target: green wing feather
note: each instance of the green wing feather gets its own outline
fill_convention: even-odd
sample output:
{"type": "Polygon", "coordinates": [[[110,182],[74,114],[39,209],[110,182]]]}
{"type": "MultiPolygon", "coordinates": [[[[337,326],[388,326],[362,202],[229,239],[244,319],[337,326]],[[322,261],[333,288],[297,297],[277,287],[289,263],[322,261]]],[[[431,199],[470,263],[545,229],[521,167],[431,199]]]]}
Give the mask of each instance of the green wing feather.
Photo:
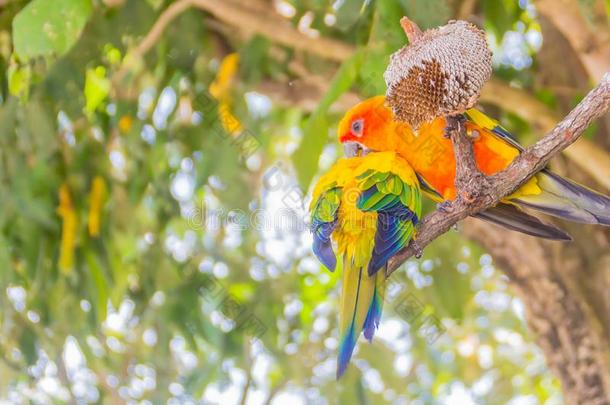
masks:
{"type": "Polygon", "coordinates": [[[415,227],[421,217],[421,192],[415,176],[402,176],[390,169],[390,171],[381,173],[368,170],[358,177],[358,188],[362,191],[357,202],[357,208],[363,211],[374,211],[378,213],[377,228],[373,250],[368,270],[369,274],[374,274],[383,267],[392,256],[407,245],[414,235],[415,227]]]}

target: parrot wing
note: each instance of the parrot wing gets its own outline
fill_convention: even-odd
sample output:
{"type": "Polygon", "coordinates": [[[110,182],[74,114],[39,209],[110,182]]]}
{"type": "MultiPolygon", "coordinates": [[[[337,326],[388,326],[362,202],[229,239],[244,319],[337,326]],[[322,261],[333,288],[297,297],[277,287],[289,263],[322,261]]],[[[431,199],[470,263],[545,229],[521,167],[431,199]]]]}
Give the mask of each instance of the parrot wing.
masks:
{"type": "Polygon", "coordinates": [[[339,319],[339,353],[337,365],[337,378],[343,375],[350,360],[358,338],[362,332],[365,338],[371,341],[380,321],[382,310],[385,285],[385,272],[377,271],[385,266],[389,258],[408,243],[414,234],[416,225],[421,213],[421,195],[417,178],[409,165],[394,152],[375,152],[354,160],[354,157],[347,160],[357,162],[352,166],[351,174],[339,179],[337,183],[347,190],[340,200],[347,206],[335,209],[335,215],[323,219],[327,223],[336,217],[336,231],[341,234],[343,224],[363,224],[362,232],[351,232],[350,248],[341,249],[341,241],[338,248],[343,252],[343,279],[339,319]],[[358,220],[372,217],[373,221],[370,228],[358,220]],[[342,218],[343,214],[354,218],[342,218]],[[353,200],[350,191],[355,191],[353,200]]]}
{"type": "Polygon", "coordinates": [[[311,220],[311,229],[313,236],[313,252],[323,265],[333,272],[336,265],[336,257],[333,251],[330,237],[337,225],[337,215],[341,199],[342,191],[341,187],[332,187],[321,194],[317,200],[312,211],[311,220]]]}
{"type": "Polygon", "coordinates": [[[535,217],[525,212],[513,204],[499,203],[498,205],[491,207],[472,216],[501,226],[505,228],[533,236],[552,240],[567,241],[573,240],[570,235],[556,226],[546,223],[535,217]]]}
{"type": "Polygon", "coordinates": [[[343,191],[345,184],[353,179],[355,169],[361,162],[361,158],[357,157],[358,158],[340,159],[319,179],[314,188],[309,209],[310,213],[310,230],[313,235],[313,252],[323,265],[333,272],[336,265],[336,257],[332,247],[331,236],[338,223],[338,217],[343,191]]]}
{"type": "Polygon", "coordinates": [[[368,267],[368,274],[373,275],[387,264],[388,260],[408,244],[415,234],[415,227],[421,217],[421,193],[418,178],[408,164],[394,152],[375,153],[375,154],[363,164],[359,168],[361,172],[357,177],[358,187],[362,192],[359,196],[356,204],[357,208],[365,212],[377,212],[377,226],[372,255],[368,267]]]}
{"type": "Polygon", "coordinates": [[[473,108],[466,111],[464,114],[466,118],[478,126],[491,131],[495,135],[521,152],[525,149],[520,145],[515,136],[503,127],[502,127],[498,121],[488,116],[479,110],[473,108]]]}
{"type": "MultiPolygon", "coordinates": [[[[532,209],[550,215],[564,219],[569,221],[610,226],[610,198],[585,186],[551,172],[548,168],[543,168],[534,178],[537,188],[537,192],[529,193],[518,193],[510,200],[514,204],[532,209]]],[[[511,134],[497,122],[480,111],[475,109],[465,111],[465,116],[473,123],[488,130],[521,152],[523,148],[511,134]]],[[[545,235],[540,233],[541,227],[537,226],[538,230],[534,233],[527,232],[521,225],[516,230],[536,236],[559,240],[570,240],[569,236],[562,231],[549,233],[545,235]]],[[[546,229],[542,229],[542,233],[552,230],[552,226],[545,224],[546,229]]],[[[499,221],[494,221],[494,218],[484,218],[508,227],[499,221]]],[[[519,225],[516,221],[512,223],[519,225]]]]}
{"type": "Polygon", "coordinates": [[[421,190],[425,196],[429,198],[433,201],[439,203],[445,201],[441,194],[437,191],[420,175],[416,173],[417,178],[419,182],[421,190]]]}

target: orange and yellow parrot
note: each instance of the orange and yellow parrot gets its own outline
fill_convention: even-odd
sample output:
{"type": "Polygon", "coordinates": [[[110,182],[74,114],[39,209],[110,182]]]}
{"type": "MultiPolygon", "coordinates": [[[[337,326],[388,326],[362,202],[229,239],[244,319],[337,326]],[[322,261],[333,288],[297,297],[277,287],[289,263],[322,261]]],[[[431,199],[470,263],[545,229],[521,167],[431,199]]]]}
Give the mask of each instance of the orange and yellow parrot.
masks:
{"type": "Polygon", "coordinates": [[[380,321],[384,293],[385,271],[378,271],[385,268],[389,259],[410,242],[421,214],[421,195],[417,177],[407,162],[394,152],[381,152],[345,159],[341,159],[319,180],[314,189],[310,207],[314,254],[330,271],[334,271],[337,263],[336,254],[341,258],[343,266],[343,278],[340,302],[339,323],[340,340],[337,367],[337,379],[345,372],[358,338],[362,332],[370,342],[380,321]],[[337,246],[333,249],[332,240],[337,246]]]}
{"type": "MultiPolygon", "coordinates": [[[[408,124],[394,121],[392,112],[382,95],[361,102],[346,113],[339,125],[340,143],[354,145],[366,151],[395,151],[411,165],[420,180],[422,191],[437,202],[452,200],[456,197],[455,181],[456,167],[451,140],[445,136],[446,120],[442,117],[421,125],[416,132],[408,124]]],[[[571,221],[583,223],[610,225],[610,198],[552,172],[544,169],[496,206],[475,215],[513,230],[540,237],[558,240],[571,240],[570,236],[565,232],[526,213],[520,209],[524,207],[571,221]]],[[[474,155],[479,168],[484,174],[491,175],[507,167],[523,149],[511,134],[496,122],[475,108],[464,112],[466,130],[473,140],[474,155]]]]}

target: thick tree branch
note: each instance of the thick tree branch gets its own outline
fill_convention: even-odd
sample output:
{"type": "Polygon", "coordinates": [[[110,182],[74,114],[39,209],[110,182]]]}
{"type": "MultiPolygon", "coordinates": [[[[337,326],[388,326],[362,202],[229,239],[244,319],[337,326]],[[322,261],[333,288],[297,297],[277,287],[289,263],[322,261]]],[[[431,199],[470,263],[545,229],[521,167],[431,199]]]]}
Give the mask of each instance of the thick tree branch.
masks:
{"type": "MultiPolygon", "coordinates": [[[[500,80],[492,79],[484,86],[480,101],[496,105],[504,110],[511,112],[523,118],[541,132],[550,132],[560,119],[554,111],[524,90],[512,87],[500,80]]],[[[582,138],[563,152],[566,156],[589,175],[610,191],[610,154],[589,140],[582,138]]]]}
{"type": "Polygon", "coordinates": [[[576,141],[591,123],[610,109],[610,72],[603,77],[601,81],[549,134],[532,146],[526,149],[504,170],[490,177],[481,176],[476,172],[469,171],[464,165],[470,166],[466,161],[473,159],[472,150],[464,147],[465,137],[460,131],[453,130],[451,135],[456,155],[457,166],[456,170],[459,174],[456,178],[457,198],[446,205],[445,209],[438,210],[424,218],[417,235],[417,243],[405,248],[390,260],[387,273],[390,274],[409,258],[419,253],[422,248],[447,231],[460,220],[494,205],[513,192],[547,164],[552,157],[576,141]]]}

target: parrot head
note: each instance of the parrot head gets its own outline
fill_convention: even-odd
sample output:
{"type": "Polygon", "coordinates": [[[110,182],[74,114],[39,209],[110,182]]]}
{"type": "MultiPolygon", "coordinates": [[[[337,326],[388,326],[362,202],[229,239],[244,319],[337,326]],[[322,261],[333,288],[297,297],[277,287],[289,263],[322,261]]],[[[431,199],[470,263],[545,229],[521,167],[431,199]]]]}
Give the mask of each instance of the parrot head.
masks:
{"type": "Polygon", "coordinates": [[[346,157],[362,156],[372,151],[386,151],[391,149],[391,144],[392,128],[394,124],[392,110],[385,105],[385,96],[377,96],[366,100],[358,104],[349,110],[340,121],[338,129],[339,140],[344,146],[346,157]]]}

